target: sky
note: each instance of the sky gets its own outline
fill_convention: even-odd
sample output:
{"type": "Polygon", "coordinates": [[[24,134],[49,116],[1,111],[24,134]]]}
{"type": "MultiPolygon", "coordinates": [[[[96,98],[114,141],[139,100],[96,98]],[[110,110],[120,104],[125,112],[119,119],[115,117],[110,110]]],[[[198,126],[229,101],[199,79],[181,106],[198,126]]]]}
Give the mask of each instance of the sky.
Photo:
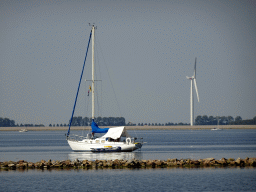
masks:
{"type": "MultiPolygon", "coordinates": [[[[196,78],[200,99],[198,103],[194,90],[194,115],[221,116],[240,116],[244,119],[252,119],[256,114],[256,1],[250,0],[161,0],[76,0],[37,0],[0,0],[0,117],[12,119],[17,124],[60,124],[68,123],[71,116],[91,29],[90,23],[96,25],[95,40],[96,79],[101,81],[96,81],[97,93],[96,116],[109,117],[125,117],[126,122],[139,123],[190,123],[190,81],[185,78],[193,75],[195,58],[197,58],[197,74],[196,78]]],[[[89,50],[75,115],[85,117],[91,117],[91,97],[86,95],[90,84],[91,74],[91,50],[89,50]]]]}

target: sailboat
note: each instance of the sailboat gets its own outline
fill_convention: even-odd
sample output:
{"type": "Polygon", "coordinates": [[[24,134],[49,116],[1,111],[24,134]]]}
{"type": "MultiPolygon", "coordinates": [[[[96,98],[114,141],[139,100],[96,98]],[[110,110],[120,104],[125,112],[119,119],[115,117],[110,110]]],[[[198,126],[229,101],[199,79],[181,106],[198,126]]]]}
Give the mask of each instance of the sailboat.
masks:
{"type": "Polygon", "coordinates": [[[95,27],[93,24],[89,39],[85,58],[83,67],[79,83],[75,101],[67,135],[67,141],[69,145],[73,151],[80,151],[103,152],[130,152],[141,148],[143,144],[143,141],[135,141],[138,139],[135,137],[131,137],[124,126],[108,128],[99,128],[97,124],[94,120],[95,116],[94,111],[94,104],[95,106],[94,98],[95,94],[94,90],[95,90],[94,68],[94,47],[95,27]],[[75,109],[76,103],[78,96],[80,86],[86,59],[91,39],[92,39],[92,78],[91,82],[92,84],[91,88],[92,94],[92,114],[91,131],[86,137],[80,136],[79,139],[70,137],[70,129],[75,109]],[[95,136],[96,133],[103,133],[104,135],[99,137],[95,136]]]}
{"type": "Polygon", "coordinates": [[[211,129],[213,131],[223,130],[219,128],[219,119],[218,117],[217,125],[218,126],[211,129]]]}

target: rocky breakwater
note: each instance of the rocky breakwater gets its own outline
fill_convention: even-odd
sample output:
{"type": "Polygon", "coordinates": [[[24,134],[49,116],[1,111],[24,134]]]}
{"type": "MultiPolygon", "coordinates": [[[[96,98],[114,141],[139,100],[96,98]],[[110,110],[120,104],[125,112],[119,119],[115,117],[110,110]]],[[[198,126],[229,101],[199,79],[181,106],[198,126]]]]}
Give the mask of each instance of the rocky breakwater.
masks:
{"type": "Polygon", "coordinates": [[[203,159],[194,160],[190,159],[179,159],[181,160],[176,159],[158,160],[135,160],[137,159],[129,160],[97,160],[93,161],[83,160],[79,160],[77,159],[73,161],[67,160],[57,161],[59,160],[47,160],[49,161],[42,160],[39,162],[29,162],[22,160],[20,160],[17,162],[12,161],[0,162],[0,170],[5,170],[28,169],[86,169],[111,168],[115,169],[130,168],[150,168],[183,167],[232,167],[236,166],[245,167],[249,166],[256,167],[256,158],[250,158],[240,159],[242,158],[235,159],[231,158],[227,159],[223,158],[219,160],[215,160],[214,158],[207,158],[203,159]]]}

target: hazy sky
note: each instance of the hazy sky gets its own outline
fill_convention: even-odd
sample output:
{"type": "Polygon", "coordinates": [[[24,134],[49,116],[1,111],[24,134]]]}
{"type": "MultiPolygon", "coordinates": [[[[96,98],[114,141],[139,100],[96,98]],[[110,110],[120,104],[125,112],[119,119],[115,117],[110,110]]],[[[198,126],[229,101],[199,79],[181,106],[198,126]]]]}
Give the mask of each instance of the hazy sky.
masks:
{"type": "MultiPolygon", "coordinates": [[[[190,87],[190,81],[185,78],[193,75],[195,57],[197,57],[197,83],[199,92],[200,102],[194,101],[195,116],[200,115],[240,116],[244,119],[252,119],[256,114],[256,1],[236,0],[143,0],[134,1],[126,0],[101,0],[85,1],[63,0],[59,1],[41,0],[27,0],[20,1],[8,0],[0,0],[0,117],[7,117],[18,123],[48,124],[67,123],[71,116],[76,93],[91,28],[88,23],[93,23],[97,26],[96,35],[96,67],[97,78],[103,80],[97,82],[98,95],[97,114],[105,117],[114,116],[122,116],[126,118],[126,122],[141,123],[153,123],[180,122],[189,123],[190,87]]],[[[84,79],[91,79],[91,50],[87,60],[76,116],[91,116],[90,99],[87,95],[89,82],[85,83],[84,79]]]]}

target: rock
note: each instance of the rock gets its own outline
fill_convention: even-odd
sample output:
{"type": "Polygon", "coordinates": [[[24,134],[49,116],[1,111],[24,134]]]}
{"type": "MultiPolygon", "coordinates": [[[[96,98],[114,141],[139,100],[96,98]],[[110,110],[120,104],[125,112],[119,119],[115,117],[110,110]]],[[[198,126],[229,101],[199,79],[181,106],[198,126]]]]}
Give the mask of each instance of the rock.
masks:
{"type": "Polygon", "coordinates": [[[51,167],[48,165],[44,165],[43,168],[48,169],[51,167]]]}
{"type": "Polygon", "coordinates": [[[202,159],[198,159],[199,162],[202,163],[203,163],[203,160],[202,159]]]}
{"type": "Polygon", "coordinates": [[[120,163],[121,166],[125,167],[125,165],[127,161],[128,160],[121,160],[120,163]]]}
{"type": "Polygon", "coordinates": [[[209,164],[214,165],[219,165],[218,161],[214,160],[213,160],[209,162],[211,163],[209,164]]]}
{"type": "Polygon", "coordinates": [[[176,164],[179,166],[183,166],[184,164],[184,162],[182,158],[179,162],[178,160],[176,164]]]}
{"type": "Polygon", "coordinates": [[[250,166],[251,166],[255,167],[256,165],[256,158],[249,158],[248,162],[250,166]]]}
{"type": "Polygon", "coordinates": [[[216,159],[213,158],[206,158],[202,160],[206,161],[212,161],[216,159]]]}
{"type": "Polygon", "coordinates": [[[53,167],[60,168],[64,167],[63,166],[63,163],[57,160],[58,161],[52,161],[52,163],[53,167]]]}
{"type": "Polygon", "coordinates": [[[152,166],[153,165],[153,161],[151,160],[147,160],[146,165],[148,166],[152,166]]]}
{"type": "Polygon", "coordinates": [[[227,160],[224,158],[223,158],[219,160],[218,163],[224,166],[228,165],[227,164],[227,160]]]}
{"type": "Polygon", "coordinates": [[[247,156],[244,160],[244,163],[247,165],[249,165],[249,158],[247,156]]]}
{"type": "Polygon", "coordinates": [[[137,160],[134,160],[134,166],[138,168],[141,167],[141,161],[137,160]]]}
{"type": "Polygon", "coordinates": [[[187,159],[186,162],[186,164],[189,164],[187,165],[191,164],[191,160],[189,159],[187,159]]]}
{"type": "Polygon", "coordinates": [[[237,165],[236,164],[236,162],[234,161],[228,161],[228,165],[233,166],[237,165]]]}
{"type": "Polygon", "coordinates": [[[8,163],[8,167],[12,169],[16,169],[16,165],[14,163],[10,163],[9,165],[8,163]]]}
{"type": "Polygon", "coordinates": [[[25,166],[24,165],[20,163],[21,164],[17,164],[16,167],[17,168],[21,169],[25,169],[25,166]]]}
{"type": "Polygon", "coordinates": [[[108,167],[113,167],[113,163],[112,160],[108,160],[107,163],[106,163],[108,167]]]}
{"type": "Polygon", "coordinates": [[[199,166],[200,164],[201,163],[197,160],[193,160],[189,163],[192,165],[199,166]]]}
{"type": "Polygon", "coordinates": [[[103,162],[101,160],[98,164],[98,167],[102,167],[103,166],[103,162]]]}
{"type": "Polygon", "coordinates": [[[140,163],[141,167],[146,167],[146,162],[148,161],[144,160],[141,160],[140,163]]]}
{"type": "Polygon", "coordinates": [[[204,160],[203,163],[204,166],[209,166],[210,164],[210,160],[204,160]]]}
{"type": "Polygon", "coordinates": [[[170,162],[176,162],[178,160],[176,159],[167,159],[167,163],[170,162]]]}
{"type": "Polygon", "coordinates": [[[161,166],[162,164],[163,163],[159,160],[156,160],[155,163],[156,166],[161,166]]]}
{"type": "Polygon", "coordinates": [[[228,164],[231,164],[229,163],[234,161],[234,158],[229,158],[227,161],[228,164]]]}
{"type": "Polygon", "coordinates": [[[35,168],[35,167],[34,163],[30,162],[28,164],[28,168],[35,168]]]}
{"type": "Polygon", "coordinates": [[[47,162],[45,160],[41,160],[41,163],[45,164],[47,162]]]}
{"type": "Polygon", "coordinates": [[[5,168],[8,167],[8,162],[3,162],[1,165],[1,167],[5,168]]]}
{"type": "Polygon", "coordinates": [[[237,158],[236,162],[235,160],[236,165],[240,165],[241,163],[241,159],[239,158],[241,157],[237,158]]]}
{"type": "Polygon", "coordinates": [[[70,166],[75,164],[77,162],[72,162],[72,164],[70,160],[65,160],[67,161],[64,161],[65,166],[70,167],[70,166]]]}
{"type": "Polygon", "coordinates": [[[113,165],[116,166],[120,166],[121,164],[119,160],[117,159],[116,158],[113,162],[113,165]]]}
{"type": "Polygon", "coordinates": [[[44,164],[40,162],[36,162],[35,165],[36,168],[38,168],[42,169],[44,166],[44,164]]]}

